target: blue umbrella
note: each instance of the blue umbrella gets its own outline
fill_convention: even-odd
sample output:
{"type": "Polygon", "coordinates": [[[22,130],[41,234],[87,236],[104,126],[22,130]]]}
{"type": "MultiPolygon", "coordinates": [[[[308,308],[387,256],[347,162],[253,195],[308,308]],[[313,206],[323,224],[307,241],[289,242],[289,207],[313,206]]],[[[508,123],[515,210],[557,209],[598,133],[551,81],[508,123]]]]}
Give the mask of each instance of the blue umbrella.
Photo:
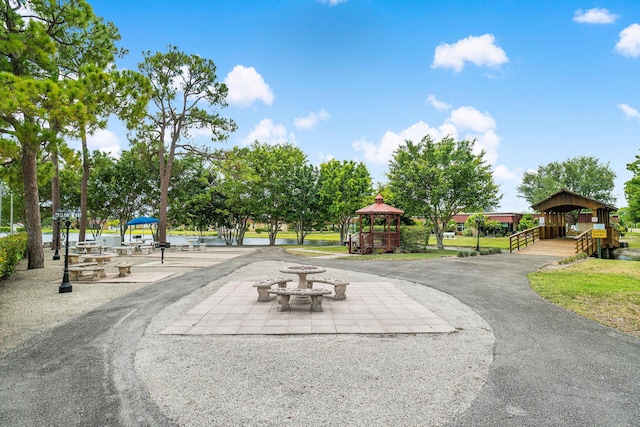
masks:
{"type": "MultiPolygon", "coordinates": [[[[140,225],[149,224],[160,223],[159,219],[152,217],[143,216],[141,217],[135,218],[127,222],[126,225],[129,226],[140,225]]],[[[144,227],[143,229],[143,236],[144,234],[144,227]]],[[[130,230],[130,237],[131,235],[131,228],[130,230]]]]}

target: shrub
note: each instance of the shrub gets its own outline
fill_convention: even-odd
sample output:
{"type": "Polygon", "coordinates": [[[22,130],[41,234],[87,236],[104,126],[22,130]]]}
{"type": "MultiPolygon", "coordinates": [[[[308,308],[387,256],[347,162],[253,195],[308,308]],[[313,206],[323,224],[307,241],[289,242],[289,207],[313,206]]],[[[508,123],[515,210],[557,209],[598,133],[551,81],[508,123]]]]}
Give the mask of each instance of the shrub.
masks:
{"type": "Polygon", "coordinates": [[[2,238],[0,238],[0,279],[4,279],[12,274],[15,270],[15,268],[19,261],[26,256],[27,246],[27,233],[20,233],[15,235],[2,238]]]}
{"type": "Polygon", "coordinates": [[[424,252],[428,244],[430,234],[424,225],[417,225],[415,226],[401,226],[400,231],[400,240],[401,248],[404,252],[415,253],[424,252]]]}

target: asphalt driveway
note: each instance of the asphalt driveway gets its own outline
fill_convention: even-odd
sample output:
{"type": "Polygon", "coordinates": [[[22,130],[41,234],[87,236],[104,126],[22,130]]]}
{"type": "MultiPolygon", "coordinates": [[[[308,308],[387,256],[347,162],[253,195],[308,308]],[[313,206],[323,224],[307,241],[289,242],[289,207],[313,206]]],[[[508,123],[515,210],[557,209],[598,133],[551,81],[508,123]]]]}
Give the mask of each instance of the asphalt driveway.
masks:
{"type": "MultiPolygon", "coordinates": [[[[640,418],[640,340],[615,331],[550,304],[529,289],[526,274],[554,260],[550,257],[504,255],[398,262],[372,262],[348,260],[313,259],[312,264],[371,274],[423,284],[453,296],[473,309],[489,323],[495,336],[494,357],[486,383],[470,407],[453,421],[452,425],[492,425],[571,426],[576,425],[637,426],[640,418]]],[[[151,285],[58,326],[34,338],[21,347],[0,357],[0,425],[14,426],[131,425],[165,426],[174,425],[156,405],[136,374],[134,364],[136,346],[152,319],[164,308],[217,278],[222,278],[239,268],[259,260],[285,260],[293,262],[312,262],[287,255],[277,248],[265,248],[252,255],[232,259],[216,266],[195,271],[162,284],[151,285]]],[[[415,420],[415,426],[424,424],[423,420],[415,420]]]]}

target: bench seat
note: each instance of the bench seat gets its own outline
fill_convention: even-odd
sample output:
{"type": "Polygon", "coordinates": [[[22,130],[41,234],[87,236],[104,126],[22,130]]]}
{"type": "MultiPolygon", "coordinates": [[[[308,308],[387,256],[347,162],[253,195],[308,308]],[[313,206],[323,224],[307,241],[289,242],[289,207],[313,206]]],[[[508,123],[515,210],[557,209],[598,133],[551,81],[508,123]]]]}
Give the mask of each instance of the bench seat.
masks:
{"type": "Polygon", "coordinates": [[[114,252],[121,256],[125,253],[129,256],[132,256],[133,254],[133,250],[134,248],[130,246],[122,246],[120,247],[113,247],[114,252]]]}
{"type": "Polygon", "coordinates": [[[289,302],[290,296],[311,297],[311,305],[310,310],[313,312],[322,312],[322,301],[323,295],[330,294],[331,291],[321,288],[311,289],[289,288],[278,288],[267,290],[267,293],[276,295],[276,300],[278,304],[277,311],[281,312],[290,311],[291,308],[289,302]]]}
{"type": "Polygon", "coordinates": [[[119,271],[119,277],[125,277],[129,274],[131,274],[131,269],[132,263],[120,263],[115,265],[118,267],[119,271]]]}
{"type": "Polygon", "coordinates": [[[94,282],[99,281],[100,278],[106,276],[104,267],[98,267],[97,265],[95,266],[73,267],[69,268],[69,276],[70,280],[78,280],[82,277],[84,273],[92,273],[92,279],[94,282]]]}
{"type": "Polygon", "coordinates": [[[268,302],[272,300],[267,293],[267,290],[271,289],[273,285],[277,284],[279,288],[286,288],[286,283],[293,280],[289,278],[272,278],[262,280],[253,284],[253,287],[256,287],[258,292],[258,297],[257,301],[262,302],[268,302]]]}
{"type": "Polygon", "coordinates": [[[322,283],[326,284],[333,285],[335,294],[334,297],[335,300],[342,300],[346,299],[346,287],[350,283],[335,279],[323,277],[312,277],[307,279],[307,285],[309,288],[313,288],[313,283],[322,283]]]}

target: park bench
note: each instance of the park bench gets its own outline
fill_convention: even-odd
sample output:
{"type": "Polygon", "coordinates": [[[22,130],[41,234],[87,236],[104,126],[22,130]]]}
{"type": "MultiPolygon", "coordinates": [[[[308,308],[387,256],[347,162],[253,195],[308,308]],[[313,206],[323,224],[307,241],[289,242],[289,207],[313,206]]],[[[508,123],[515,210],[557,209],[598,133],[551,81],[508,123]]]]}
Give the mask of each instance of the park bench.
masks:
{"type": "Polygon", "coordinates": [[[82,277],[84,273],[92,273],[92,280],[95,282],[99,280],[107,274],[104,273],[105,267],[100,267],[96,265],[91,265],[93,266],[73,267],[69,268],[68,273],[69,271],[69,276],[70,280],[78,280],[82,277]]]}
{"type": "Polygon", "coordinates": [[[253,287],[256,287],[258,292],[258,297],[257,301],[262,302],[268,302],[272,300],[266,292],[275,284],[277,284],[279,288],[286,288],[286,283],[293,280],[286,278],[273,278],[262,280],[253,284],[253,287]]]}
{"type": "Polygon", "coordinates": [[[119,270],[119,277],[125,277],[129,274],[131,274],[131,269],[132,263],[118,263],[120,264],[116,264],[116,266],[119,270]]]}
{"type": "Polygon", "coordinates": [[[308,288],[313,288],[313,283],[322,283],[326,284],[333,285],[335,294],[334,297],[335,300],[342,300],[346,299],[346,287],[350,283],[339,280],[330,278],[318,277],[311,277],[306,280],[308,288]]]}
{"type": "Polygon", "coordinates": [[[455,237],[455,232],[444,232],[443,235],[445,239],[450,238],[450,239],[454,239],[455,237]]]}
{"type": "Polygon", "coordinates": [[[133,250],[134,248],[130,246],[122,246],[118,247],[113,247],[113,251],[119,255],[120,256],[121,256],[125,253],[127,254],[125,255],[132,256],[133,254],[133,250]]]}
{"type": "Polygon", "coordinates": [[[77,254],[71,253],[69,253],[68,256],[68,260],[69,264],[77,264],[80,262],[80,258],[82,255],[83,254],[75,253],[77,254]]]}
{"type": "Polygon", "coordinates": [[[310,311],[315,312],[322,312],[322,301],[323,295],[332,293],[330,291],[322,288],[312,289],[288,288],[267,289],[268,294],[276,295],[277,307],[277,311],[282,312],[291,310],[289,302],[290,296],[310,297],[311,303],[310,311]]]}

